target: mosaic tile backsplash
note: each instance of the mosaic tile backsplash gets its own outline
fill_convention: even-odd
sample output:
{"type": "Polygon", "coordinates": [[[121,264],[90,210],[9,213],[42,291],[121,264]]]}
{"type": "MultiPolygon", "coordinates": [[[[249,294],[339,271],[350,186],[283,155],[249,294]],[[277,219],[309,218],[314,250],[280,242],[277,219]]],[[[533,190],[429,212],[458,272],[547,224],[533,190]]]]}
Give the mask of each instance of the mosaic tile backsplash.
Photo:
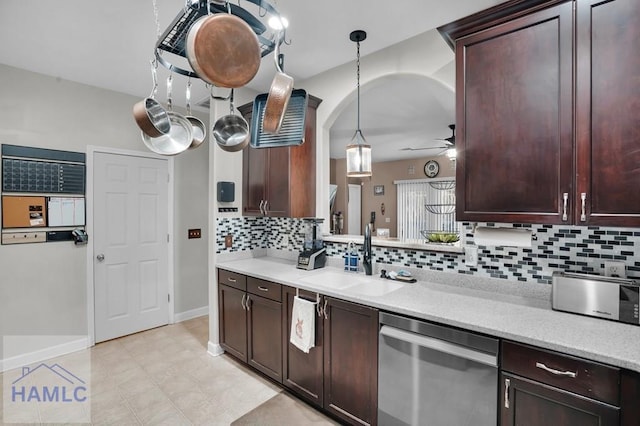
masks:
{"type": "MultiPolygon", "coordinates": [[[[566,271],[601,274],[605,261],[611,260],[625,262],[628,276],[640,279],[640,228],[617,228],[547,225],[478,223],[479,226],[525,228],[534,231],[536,238],[531,248],[478,246],[478,265],[473,267],[465,265],[464,254],[381,247],[374,247],[374,260],[380,263],[400,267],[422,268],[426,269],[528,282],[551,283],[551,276],[554,271],[566,271]]],[[[306,225],[301,219],[239,217],[239,218],[217,218],[216,237],[217,253],[267,248],[296,252],[302,249],[306,225]],[[234,240],[231,248],[225,248],[225,236],[229,234],[233,235],[234,240]]],[[[462,241],[465,246],[475,246],[471,223],[462,223],[462,241]]],[[[346,244],[325,242],[329,256],[341,257],[346,250],[346,244]]]]}

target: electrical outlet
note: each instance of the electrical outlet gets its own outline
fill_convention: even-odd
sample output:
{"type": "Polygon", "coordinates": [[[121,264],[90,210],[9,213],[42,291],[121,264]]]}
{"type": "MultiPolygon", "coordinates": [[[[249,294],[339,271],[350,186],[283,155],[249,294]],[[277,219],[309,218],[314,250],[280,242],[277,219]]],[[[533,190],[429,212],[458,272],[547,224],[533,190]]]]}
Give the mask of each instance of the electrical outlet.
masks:
{"type": "Polygon", "coordinates": [[[284,246],[288,246],[289,244],[289,234],[283,234],[282,237],[281,244],[284,246]]]}
{"type": "Polygon", "coordinates": [[[478,260],[478,247],[469,246],[465,248],[465,264],[472,267],[477,266],[478,260]]]}
{"type": "Polygon", "coordinates": [[[197,239],[201,238],[201,229],[188,229],[188,239],[197,239]]]}
{"type": "Polygon", "coordinates": [[[626,278],[626,265],[622,262],[604,261],[604,276],[609,277],[626,278]]]}
{"type": "Polygon", "coordinates": [[[227,248],[231,248],[233,243],[233,238],[231,234],[230,234],[225,237],[225,247],[227,248]]]}

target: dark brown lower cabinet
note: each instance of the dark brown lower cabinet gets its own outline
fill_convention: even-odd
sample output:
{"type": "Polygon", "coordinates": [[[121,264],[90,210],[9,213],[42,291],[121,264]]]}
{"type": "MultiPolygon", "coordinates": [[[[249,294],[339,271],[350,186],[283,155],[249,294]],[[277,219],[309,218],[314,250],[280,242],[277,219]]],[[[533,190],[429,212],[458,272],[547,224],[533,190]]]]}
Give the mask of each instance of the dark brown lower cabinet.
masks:
{"type": "Polygon", "coordinates": [[[522,426],[615,426],[619,425],[620,408],[538,382],[502,372],[501,377],[503,400],[501,426],[508,426],[514,425],[522,426]]]}
{"type": "MultiPolygon", "coordinates": [[[[348,424],[361,425],[377,425],[377,374],[378,352],[378,309],[372,308],[324,296],[322,296],[316,323],[316,338],[315,347],[307,354],[289,343],[290,327],[286,331],[283,384],[299,396],[315,405],[324,409],[348,424]]],[[[291,313],[296,290],[292,288],[285,288],[285,299],[287,326],[291,321],[291,313]]],[[[316,300],[315,293],[300,291],[300,295],[310,300],[316,300]]]]}
{"type": "Polygon", "coordinates": [[[277,381],[282,382],[282,313],[282,303],[258,296],[249,294],[246,303],[248,307],[247,313],[248,329],[248,353],[247,360],[248,364],[277,381]]]}
{"type": "Polygon", "coordinates": [[[508,341],[502,341],[501,384],[501,426],[544,426],[548,425],[561,426],[611,426],[620,425],[621,411],[621,369],[588,360],[540,348],[508,341]]]}
{"type": "MultiPolygon", "coordinates": [[[[290,336],[290,326],[292,319],[292,311],[294,298],[296,294],[296,289],[285,286],[284,291],[285,317],[285,330],[284,334],[286,338],[283,342],[283,384],[302,398],[319,407],[323,407],[323,321],[321,317],[316,316],[315,331],[315,347],[311,349],[309,353],[304,353],[289,342],[290,336]]],[[[316,293],[300,290],[299,293],[301,297],[314,301],[316,300],[316,293]]]]}
{"type": "Polygon", "coordinates": [[[377,424],[378,328],[379,321],[377,309],[327,297],[324,305],[325,320],[324,329],[324,408],[351,424],[377,424]]]}
{"type": "Polygon", "coordinates": [[[220,328],[220,344],[228,353],[245,362],[247,361],[247,331],[246,310],[244,306],[244,301],[246,297],[246,292],[226,285],[219,285],[219,306],[220,328]]]}
{"type": "Polygon", "coordinates": [[[220,345],[230,354],[280,383],[282,382],[282,366],[283,312],[281,300],[281,285],[243,276],[231,276],[230,282],[227,271],[219,270],[219,297],[220,345]],[[228,283],[234,286],[227,285],[221,283],[228,283]]]}

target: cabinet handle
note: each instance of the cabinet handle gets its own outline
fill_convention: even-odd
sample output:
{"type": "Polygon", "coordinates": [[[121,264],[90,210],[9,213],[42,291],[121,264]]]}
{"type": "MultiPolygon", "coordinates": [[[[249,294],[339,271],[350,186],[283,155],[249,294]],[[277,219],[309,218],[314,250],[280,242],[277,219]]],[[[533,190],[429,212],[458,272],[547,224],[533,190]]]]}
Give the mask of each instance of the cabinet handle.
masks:
{"type": "Polygon", "coordinates": [[[264,292],[268,292],[270,290],[266,287],[262,286],[258,286],[258,288],[259,290],[264,292]]]}
{"type": "Polygon", "coordinates": [[[536,362],[535,366],[543,370],[555,375],[560,376],[566,376],[572,378],[576,378],[577,374],[576,372],[566,371],[562,371],[547,367],[544,363],[536,362]]]}
{"type": "Polygon", "coordinates": [[[260,203],[259,207],[260,211],[260,214],[264,214],[263,206],[264,204],[264,200],[261,200],[260,203]]]}
{"type": "Polygon", "coordinates": [[[510,379],[506,378],[505,381],[504,403],[504,408],[509,409],[509,395],[510,383],[510,379]]]}
{"type": "Polygon", "coordinates": [[[265,200],[264,205],[264,214],[267,215],[268,213],[268,200],[265,200]]]}
{"type": "Polygon", "coordinates": [[[316,304],[316,309],[318,317],[321,318],[323,317],[323,309],[321,303],[322,303],[321,300],[318,300],[316,304]]]}
{"type": "Polygon", "coordinates": [[[324,318],[327,319],[328,319],[327,309],[327,305],[328,301],[329,300],[325,299],[323,309],[322,307],[324,318]]]}
{"type": "Polygon", "coordinates": [[[583,222],[587,221],[586,220],[586,198],[587,194],[585,193],[581,193],[581,204],[582,206],[580,220],[583,222]]]}
{"type": "Polygon", "coordinates": [[[250,305],[250,297],[251,296],[247,295],[245,304],[246,306],[246,310],[249,311],[251,310],[250,305]]]}
{"type": "Polygon", "coordinates": [[[245,300],[246,294],[243,294],[242,298],[241,303],[243,310],[247,310],[245,303],[245,300]]]}
{"type": "Polygon", "coordinates": [[[565,192],[564,194],[563,192],[563,208],[562,221],[567,221],[568,219],[567,209],[569,194],[565,192]]]}
{"type": "Polygon", "coordinates": [[[228,281],[234,283],[238,282],[237,281],[235,278],[228,277],[228,281]]]}

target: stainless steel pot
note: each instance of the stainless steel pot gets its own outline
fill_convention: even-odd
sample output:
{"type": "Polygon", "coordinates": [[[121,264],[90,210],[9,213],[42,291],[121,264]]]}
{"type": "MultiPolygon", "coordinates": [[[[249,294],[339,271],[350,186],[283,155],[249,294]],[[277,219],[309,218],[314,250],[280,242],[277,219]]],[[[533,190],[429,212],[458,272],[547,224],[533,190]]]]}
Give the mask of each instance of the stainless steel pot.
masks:
{"type": "Polygon", "coordinates": [[[168,115],[171,125],[169,133],[153,138],[142,131],[142,139],[148,149],[157,154],[170,156],[178,154],[189,148],[193,140],[193,127],[190,121],[182,115],[169,111],[168,115]]]}
{"type": "Polygon", "coordinates": [[[219,147],[224,150],[230,152],[236,152],[242,150],[248,145],[250,138],[249,126],[247,122],[243,117],[234,114],[233,97],[234,94],[232,89],[230,97],[230,114],[222,117],[217,120],[213,128],[212,133],[219,147]]]}
{"type": "Polygon", "coordinates": [[[172,89],[172,74],[167,78],[167,100],[168,110],[167,114],[171,124],[169,133],[156,137],[151,137],[142,131],[142,139],[146,146],[153,152],[162,155],[176,155],[188,149],[192,143],[193,139],[193,127],[190,121],[186,119],[183,115],[176,113],[172,111],[172,99],[171,95],[172,89]]]}

